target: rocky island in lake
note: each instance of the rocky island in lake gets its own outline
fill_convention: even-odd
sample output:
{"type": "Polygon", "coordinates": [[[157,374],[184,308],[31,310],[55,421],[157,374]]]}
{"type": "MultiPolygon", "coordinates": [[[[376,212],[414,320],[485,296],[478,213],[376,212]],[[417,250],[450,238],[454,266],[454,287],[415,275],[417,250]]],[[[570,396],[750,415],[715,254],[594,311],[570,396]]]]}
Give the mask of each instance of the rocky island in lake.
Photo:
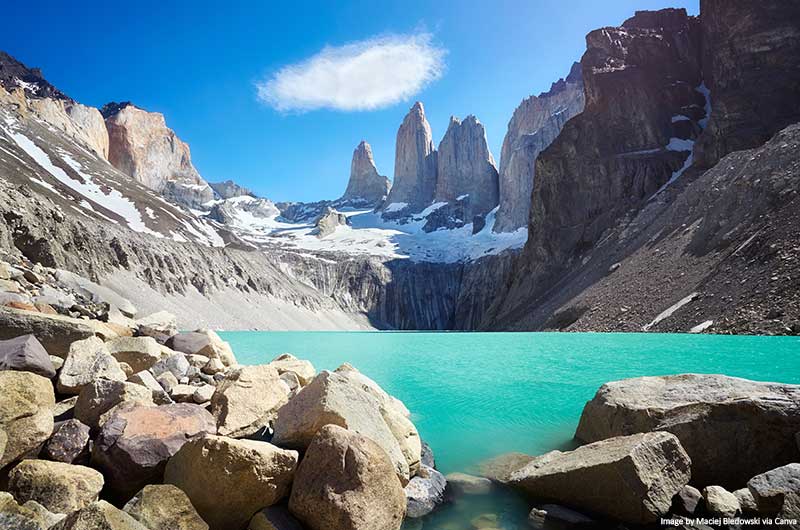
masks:
{"type": "Polygon", "coordinates": [[[0,530],[597,530],[800,528],[800,1],[687,0],[645,11],[623,0],[602,4],[429,6],[417,28],[435,20],[436,32],[402,26],[406,4],[317,5],[286,13],[267,3],[216,9],[135,6],[107,21],[107,5],[69,7],[86,28],[80,39],[64,38],[63,6],[8,6],[0,78],[0,530]],[[576,35],[586,39],[580,58],[556,48],[576,35]]]}

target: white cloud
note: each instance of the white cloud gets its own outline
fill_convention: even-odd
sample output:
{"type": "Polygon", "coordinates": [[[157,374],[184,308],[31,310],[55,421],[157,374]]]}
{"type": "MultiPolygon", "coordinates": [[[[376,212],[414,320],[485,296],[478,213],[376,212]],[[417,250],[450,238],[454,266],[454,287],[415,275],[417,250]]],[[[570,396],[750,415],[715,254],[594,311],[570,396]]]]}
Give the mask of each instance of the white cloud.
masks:
{"type": "Polygon", "coordinates": [[[379,109],[410,98],[431,82],[443,75],[445,50],[433,45],[429,33],[410,35],[395,35],[364,40],[339,47],[327,47],[305,61],[283,67],[268,79],[257,84],[258,99],[280,111],[306,111],[324,108],[348,111],[379,109]]]}

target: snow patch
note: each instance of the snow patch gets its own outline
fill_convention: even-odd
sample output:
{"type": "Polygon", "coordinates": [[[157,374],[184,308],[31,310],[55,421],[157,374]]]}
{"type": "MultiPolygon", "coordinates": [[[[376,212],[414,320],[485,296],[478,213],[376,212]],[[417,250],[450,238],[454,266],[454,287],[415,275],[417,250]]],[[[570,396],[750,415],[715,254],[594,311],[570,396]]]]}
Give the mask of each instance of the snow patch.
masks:
{"type": "Polygon", "coordinates": [[[394,212],[402,210],[408,207],[408,203],[402,202],[398,203],[392,203],[387,206],[384,210],[386,212],[394,212]]]}
{"type": "Polygon", "coordinates": [[[707,320],[693,327],[689,330],[689,333],[694,333],[692,334],[700,333],[711,327],[713,325],[713,321],[711,320],[707,320]]]}
{"type": "Polygon", "coordinates": [[[643,331],[648,331],[659,323],[673,314],[682,307],[696,299],[699,293],[693,292],[657,315],[654,320],[642,328],[643,331]]]}

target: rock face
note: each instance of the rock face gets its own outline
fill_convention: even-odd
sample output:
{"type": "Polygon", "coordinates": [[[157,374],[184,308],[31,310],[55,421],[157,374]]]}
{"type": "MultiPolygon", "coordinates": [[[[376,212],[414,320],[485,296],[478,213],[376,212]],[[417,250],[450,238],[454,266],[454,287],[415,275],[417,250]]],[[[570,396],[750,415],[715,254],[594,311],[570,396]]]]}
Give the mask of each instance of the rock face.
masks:
{"type": "Polygon", "coordinates": [[[338,226],[346,226],[350,224],[347,216],[327,206],[319,218],[315,221],[316,231],[316,237],[321,239],[334,233],[338,226]]]}
{"type": "Polygon", "coordinates": [[[25,460],[11,470],[9,477],[9,490],[19,502],[35,500],[50,511],[57,513],[70,513],[83,508],[96,501],[103,486],[103,476],[97,471],[88,467],[41,460],[25,460]]]}
{"type": "Polygon", "coordinates": [[[55,377],[56,373],[52,363],[47,352],[33,335],[26,335],[4,341],[0,341],[0,370],[10,370],[29,371],[50,379],[55,377]]]}
{"type": "Polygon", "coordinates": [[[0,456],[0,468],[31,453],[35,453],[50,436],[54,427],[53,414],[55,399],[52,385],[48,379],[29,372],[0,371],[0,430],[4,433],[6,441],[4,450],[0,456]]]}
{"type": "Polygon", "coordinates": [[[637,524],[653,523],[669,510],[674,495],[689,481],[691,461],[675,436],[664,432],[654,432],[610,439],[583,446],[571,452],[553,451],[535,459],[521,469],[512,474],[511,483],[532,497],[583,508],[627,522],[637,524]]]}
{"type": "Polygon", "coordinates": [[[385,204],[407,204],[414,211],[418,211],[430,204],[433,199],[436,185],[437,160],[430,127],[425,115],[422,103],[417,102],[409,111],[399,129],[397,135],[395,157],[394,180],[385,204]]]}
{"type": "Polygon", "coordinates": [[[471,115],[461,121],[452,116],[446,133],[439,145],[437,157],[437,179],[434,201],[454,202],[465,195],[468,203],[464,213],[466,222],[471,222],[474,216],[485,214],[497,206],[499,193],[498,174],[495,163],[488,146],[484,127],[475,116],[471,115]]]}
{"type": "Polygon", "coordinates": [[[734,490],[755,475],[800,459],[800,451],[793,440],[800,417],[800,386],[758,382],[718,375],[683,374],[674,376],[646,377],[607,383],[600,388],[594,398],[586,404],[575,437],[588,442],[639,432],[668,431],[677,436],[692,461],[692,483],[697,486],[720,485],[734,490]],[[751,426],[745,432],[739,427],[744,424],[751,426]]]}
{"type": "Polygon", "coordinates": [[[208,184],[221,199],[228,199],[236,197],[243,197],[247,196],[252,197],[256,196],[248,189],[238,184],[231,180],[227,180],[222,182],[210,183],[208,184]]]}
{"type": "Polygon", "coordinates": [[[211,409],[220,435],[241,438],[253,435],[272,424],[276,417],[279,409],[288,401],[289,389],[280,379],[276,369],[268,365],[241,367],[228,375],[217,387],[211,399],[211,409]]]}
{"type": "Polygon", "coordinates": [[[274,504],[287,494],[297,466],[298,455],[296,451],[284,450],[265,442],[233,439],[219,436],[207,436],[187,442],[169,461],[165,471],[165,483],[174,484],[186,493],[193,505],[212,530],[230,530],[243,528],[258,510],[274,504]]]}
{"type": "Polygon", "coordinates": [[[553,142],[567,121],[584,110],[584,89],[580,63],[575,63],[566,79],[560,79],[552,85],[550,91],[524,99],[514,112],[504,139],[501,153],[499,183],[499,206],[494,227],[495,232],[509,232],[527,226],[530,208],[530,199],[533,186],[535,161],[539,154],[553,142]]]}
{"type": "Polygon", "coordinates": [[[163,484],[163,485],[147,485],[133,497],[124,507],[124,511],[150,530],[208,530],[208,526],[201,518],[192,505],[185,493],[175,486],[163,484]]]}
{"type": "Polygon", "coordinates": [[[362,140],[353,153],[350,175],[346,191],[340,200],[375,206],[381,203],[387,196],[391,186],[388,178],[379,174],[375,165],[370,144],[362,140]]]}
{"type": "MultiPolygon", "coordinates": [[[[392,429],[394,419],[398,418],[399,414],[393,414],[372,395],[352,383],[345,375],[323,371],[284,406],[279,409],[274,428],[273,442],[279,445],[304,450],[310,445],[317,432],[326,425],[331,424],[337,425],[368,437],[379,445],[389,456],[401,481],[406,484],[410,477],[410,464],[395,432],[404,435],[408,433],[392,429]]],[[[419,460],[418,453],[416,459],[418,466],[419,460]]]]}
{"type": "Polygon", "coordinates": [[[144,485],[161,480],[168,459],[178,452],[185,443],[207,433],[216,433],[212,416],[202,407],[190,404],[172,404],[155,407],[131,407],[116,412],[105,424],[96,441],[92,456],[92,462],[105,472],[110,490],[119,498],[127,500],[144,485]]]}
{"type": "Polygon", "coordinates": [[[405,513],[406,500],[402,486],[394,475],[394,466],[380,446],[367,437],[334,425],[329,425],[322,428],[311,443],[297,471],[289,501],[289,510],[310,530],[399,530],[405,513]]]}
{"type": "Polygon", "coordinates": [[[721,0],[702,0],[701,9],[703,52],[703,72],[705,84],[711,93],[712,112],[707,128],[700,139],[695,153],[698,165],[709,169],[723,156],[733,151],[752,148],[761,145],[784,127],[800,121],[800,102],[797,96],[800,84],[800,6],[792,2],[768,2],[755,9],[747,3],[721,0]]]}
{"type": "Polygon", "coordinates": [[[172,130],[167,127],[163,114],[146,111],[127,103],[109,103],[101,109],[109,134],[109,161],[116,168],[143,184],[177,203],[196,208],[213,199],[213,191],[206,181],[202,178],[192,164],[188,145],[181,141],[172,130]]]}

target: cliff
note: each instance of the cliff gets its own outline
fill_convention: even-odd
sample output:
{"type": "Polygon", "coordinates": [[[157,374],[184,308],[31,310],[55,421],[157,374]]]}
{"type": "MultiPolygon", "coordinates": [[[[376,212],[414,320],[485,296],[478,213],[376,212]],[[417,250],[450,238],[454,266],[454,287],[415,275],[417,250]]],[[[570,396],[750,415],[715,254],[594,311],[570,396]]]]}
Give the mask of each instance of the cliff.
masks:
{"type": "Polygon", "coordinates": [[[353,152],[350,174],[346,190],[340,201],[375,206],[379,205],[388,195],[391,185],[388,178],[379,174],[375,165],[370,144],[362,140],[353,152]]]}

